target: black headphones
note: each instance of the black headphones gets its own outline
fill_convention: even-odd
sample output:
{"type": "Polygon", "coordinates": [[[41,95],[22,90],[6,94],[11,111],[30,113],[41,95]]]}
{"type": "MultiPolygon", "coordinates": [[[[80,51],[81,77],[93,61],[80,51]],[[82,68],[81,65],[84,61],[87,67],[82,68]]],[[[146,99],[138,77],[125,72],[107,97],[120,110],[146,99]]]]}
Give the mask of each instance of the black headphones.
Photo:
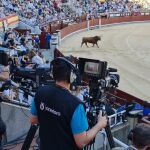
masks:
{"type": "Polygon", "coordinates": [[[69,83],[72,83],[76,80],[77,76],[77,69],[75,67],[70,61],[63,57],[58,57],[56,58],[51,62],[50,69],[51,74],[53,75],[53,66],[55,65],[56,61],[60,61],[65,62],[65,63],[70,69],[70,75],[67,76],[69,76],[67,80],[68,80],[69,83]]]}

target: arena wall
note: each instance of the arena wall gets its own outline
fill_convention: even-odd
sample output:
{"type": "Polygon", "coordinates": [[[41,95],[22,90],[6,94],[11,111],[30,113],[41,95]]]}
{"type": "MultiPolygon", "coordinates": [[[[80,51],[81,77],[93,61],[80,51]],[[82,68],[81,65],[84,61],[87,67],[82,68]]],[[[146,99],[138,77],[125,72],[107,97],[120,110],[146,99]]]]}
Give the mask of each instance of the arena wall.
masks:
{"type": "Polygon", "coordinates": [[[61,30],[61,38],[63,38],[72,33],[77,32],[75,31],[80,31],[86,29],[87,29],[87,21],[82,22],[77,24],[70,25],[67,27],[61,30]]]}
{"type": "Polygon", "coordinates": [[[89,21],[85,21],[77,24],[70,25],[67,27],[61,30],[61,38],[62,40],[71,35],[84,30],[87,30],[93,27],[99,27],[109,25],[121,24],[126,23],[146,21],[150,21],[150,13],[144,13],[142,14],[141,12],[141,15],[133,16],[131,16],[128,14],[122,16],[122,15],[121,13],[119,17],[111,17],[106,19],[106,18],[93,19],[89,21]]]}
{"type": "Polygon", "coordinates": [[[7,142],[13,141],[15,139],[24,135],[26,135],[26,134],[28,131],[30,127],[30,124],[29,119],[30,113],[29,109],[22,106],[19,106],[9,103],[4,102],[0,104],[0,110],[1,108],[0,114],[7,127],[6,132],[6,137],[5,137],[7,142]]]}

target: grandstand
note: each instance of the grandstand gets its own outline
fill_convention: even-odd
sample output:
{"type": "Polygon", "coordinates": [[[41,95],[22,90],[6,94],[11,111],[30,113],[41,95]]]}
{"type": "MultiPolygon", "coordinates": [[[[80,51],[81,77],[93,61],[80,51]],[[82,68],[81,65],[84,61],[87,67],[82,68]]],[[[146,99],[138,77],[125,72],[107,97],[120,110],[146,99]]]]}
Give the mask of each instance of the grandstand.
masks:
{"type": "Polygon", "coordinates": [[[101,13],[115,13],[136,12],[140,12],[146,9],[149,9],[149,1],[144,0],[144,1],[135,0],[130,1],[126,0],[122,1],[123,0],[109,0],[104,2],[91,0],[92,1],[81,1],[81,0],[69,2],[67,3],[63,3],[59,1],[31,1],[26,1],[20,0],[22,1],[8,0],[1,0],[1,18],[7,16],[9,15],[7,14],[15,13],[19,15],[21,21],[31,26],[40,25],[44,23],[42,22],[50,22],[58,20],[64,20],[69,18],[69,20],[76,20],[77,17],[81,17],[85,14],[89,14],[91,18],[92,17],[96,17],[97,16],[101,13]]]}

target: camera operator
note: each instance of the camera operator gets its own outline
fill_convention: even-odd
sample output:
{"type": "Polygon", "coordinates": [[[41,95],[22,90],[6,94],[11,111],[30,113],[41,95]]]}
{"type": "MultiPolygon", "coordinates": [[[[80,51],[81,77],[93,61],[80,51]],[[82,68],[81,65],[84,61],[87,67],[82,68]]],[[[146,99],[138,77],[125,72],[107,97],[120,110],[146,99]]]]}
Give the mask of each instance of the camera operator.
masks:
{"type": "Polygon", "coordinates": [[[150,125],[142,123],[140,123],[136,125],[134,129],[131,130],[128,136],[128,139],[132,141],[134,147],[138,150],[147,150],[145,149],[150,148],[150,125]]]}
{"type": "Polygon", "coordinates": [[[86,115],[83,104],[78,98],[70,93],[70,83],[72,83],[72,64],[68,60],[60,58],[56,58],[51,63],[53,66],[52,71],[53,77],[56,83],[48,86],[42,87],[36,92],[35,99],[33,102],[31,110],[32,115],[30,120],[32,124],[39,124],[40,128],[39,130],[40,142],[41,150],[80,150],[92,140],[96,135],[99,131],[107,125],[107,120],[105,116],[103,117],[99,114],[97,124],[92,128],[88,131],[88,124],[86,115]]]}

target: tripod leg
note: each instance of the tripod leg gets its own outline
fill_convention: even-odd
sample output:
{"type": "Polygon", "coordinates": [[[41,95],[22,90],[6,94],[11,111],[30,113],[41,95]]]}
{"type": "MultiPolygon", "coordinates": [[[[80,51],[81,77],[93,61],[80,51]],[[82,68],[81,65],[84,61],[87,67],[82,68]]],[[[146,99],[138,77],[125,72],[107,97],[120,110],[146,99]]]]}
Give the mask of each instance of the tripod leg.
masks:
{"type": "Polygon", "coordinates": [[[38,128],[38,125],[31,125],[31,126],[27,135],[24,142],[22,147],[21,150],[29,150],[31,144],[36,132],[38,128]]]}
{"type": "Polygon", "coordinates": [[[107,135],[108,141],[110,145],[111,150],[113,148],[115,148],[115,144],[113,138],[109,124],[107,124],[107,127],[106,125],[105,130],[107,135]]]}

